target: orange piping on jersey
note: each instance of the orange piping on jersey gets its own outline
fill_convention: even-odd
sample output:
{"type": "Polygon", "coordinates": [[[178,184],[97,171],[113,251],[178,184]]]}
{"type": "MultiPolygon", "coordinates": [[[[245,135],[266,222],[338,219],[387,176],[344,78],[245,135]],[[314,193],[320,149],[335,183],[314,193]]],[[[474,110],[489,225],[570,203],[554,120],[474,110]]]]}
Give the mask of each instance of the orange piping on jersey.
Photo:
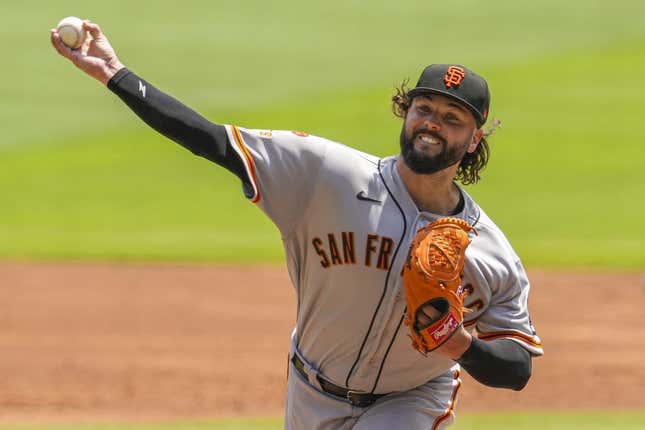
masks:
{"type": "Polygon", "coordinates": [[[452,394],[449,407],[444,413],[444,414],[437,418],[434,423],[431,430],[437,430],[442,423],[452,415],[454,410],[458,391],[461,386],[461,379],[459,378],[460,374],[459,371],[455,371],[453,375],[457,382],[452,394]]]}
{"type": "Polygon", "coordinates": [[[505,331],[501,331],[482,333],[478,334],[478,338],[482,340],[489,341],[501,338],[514,338],[516,339],[537,347],[542,347],[542,343],[539,339],[518,331],[512,330],[505,331]]]}
{"type": "Polygon", "coordinates": [[[232,133],[238,147],[242,152],[246,160],[249,167],[251,179],[256,190],[256,196],[252,200],[253,203],[257,203],[260,199],[261,195],[257,179],[255,166],[253,158],[247,148],[242,137],[240,132],[236,126],[231,126],[232,133]]]}
{"type": "Polygon", "coordinates": [[[479,318],[475,318],[475,319],[467,321],[464,322],[464,327],[468,327],[472,326],[478,322],[479,318]]]}

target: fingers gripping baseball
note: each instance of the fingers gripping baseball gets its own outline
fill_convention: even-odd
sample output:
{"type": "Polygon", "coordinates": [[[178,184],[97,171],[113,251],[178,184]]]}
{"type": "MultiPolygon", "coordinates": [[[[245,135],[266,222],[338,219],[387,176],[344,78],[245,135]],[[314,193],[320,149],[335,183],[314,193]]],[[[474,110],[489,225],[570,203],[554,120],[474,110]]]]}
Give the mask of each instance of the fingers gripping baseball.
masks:
{"type": "Polygon", "coordinates": [[[75,65],[89,75],[105,84],[123,67],[110,43],[98,25],[87,20],[84,20],[82,25],[88,34],[83,43],[79,48],[73,49],[63,43],[61,39],[60,35],[56,29],[50,30],[50,39],[53,47],[60,55],[68,59],[75,65]]]}
{"type": "Polygon", "coordinates": [[[465,291],[461,286],[461,278],[465,262],[465,251],[470,242],[468,233],[476,230],[464,221],[454,218],[443,218],[419,230],[411,244],[408,260],[403,272],[403,282],[407,304],[406,324],[410,329],[413,347],[424,354],[437,348],[449,339],[455,331],[459,329],[463,322],[463,314],[469,310],[463,308],[465,291]]]}

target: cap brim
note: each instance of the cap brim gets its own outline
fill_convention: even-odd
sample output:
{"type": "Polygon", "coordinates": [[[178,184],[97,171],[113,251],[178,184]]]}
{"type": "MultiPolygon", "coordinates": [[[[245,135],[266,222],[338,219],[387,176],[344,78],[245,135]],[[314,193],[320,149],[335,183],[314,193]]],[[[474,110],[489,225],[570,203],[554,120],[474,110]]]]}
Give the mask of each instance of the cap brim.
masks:
{"type": "Polygon", "coordinates": [[[436,94],[445,96],[459,102],[459,103],[463,105],[472,113],[476,120],[478,128],[482,126],[484,122],[484,118],[478,110],[464,99],[457,96],[453,93],[448,92],[431,88],[423,87],[416,87],[409,91],[407,94],[410,100],[414,97],[421,95],[430,94],[436,94]]]}

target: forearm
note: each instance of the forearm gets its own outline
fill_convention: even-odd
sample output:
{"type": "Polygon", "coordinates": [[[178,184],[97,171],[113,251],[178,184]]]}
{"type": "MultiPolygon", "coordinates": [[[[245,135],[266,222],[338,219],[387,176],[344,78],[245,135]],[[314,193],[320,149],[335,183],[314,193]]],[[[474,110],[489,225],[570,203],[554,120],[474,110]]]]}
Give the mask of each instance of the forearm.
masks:
{"type": "Polygon", "coordinates": [[[473,338],[469,347],[457,361],[474,379],[487,386],[520,390],[526,385],[531,375],[531,354],[515,342],[508,339],[501,339],[493,341],[484,341],[473,338]]]}
{"type": "Polygon", "coordinates": [[[143,121],[158,132],[183,146],[195,154],[221,165],[241,178],[245,177],[245,170],[242,162],[236,153],[230,146],[224,126],[212,123],[174,98],[159,90],[124,67],[112,77],[107,84],[108,88],[121,98],[143,121]]]}

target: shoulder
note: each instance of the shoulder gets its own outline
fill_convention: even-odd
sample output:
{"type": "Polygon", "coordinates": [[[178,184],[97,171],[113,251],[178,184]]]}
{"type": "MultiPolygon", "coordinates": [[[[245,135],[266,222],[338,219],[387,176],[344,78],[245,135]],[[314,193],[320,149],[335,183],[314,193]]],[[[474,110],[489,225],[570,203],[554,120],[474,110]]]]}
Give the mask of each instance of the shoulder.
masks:
{"type": "Polygon", "coordinates": [[[333,196],[334,192],[357,188],[366,189],[378,176],[379,158],[336,141],[326,138],[298,131],[278,130],[259,130],[236,128],[243,141],[242,146],[248,147],[248,152],[257,163],[261,174],[265,173],[265,180],[269,180],[266,176],[275,176],[277,172],[293,172],[285,178],[283,182],[288,182],[290,187],[296,187],[304,182],[312,184],[307,192],[333,196]]]}
{"type": "Polygon", "coordinates": [[[477,279],[486,283],[494,294],[499,289],[517,284],[525,275],[520,259],[506,236],[497,224],[475,203],[472,217],[476,217],[474,224],[477,234],[473,236],[472,241],[467,250],[467,269],[469,278],[477,279]]]}
{"type": "Polygon", "coordinates": [[[276,147],[283,147],[287,149],[306,148],[312,149],[320,147],[325,147],[330,141],[327,139],[309,134],[304,132],[283,130],[257,129],[252,129],[241,127],[229,126],[234,136],[237,135],[241,137],[245,143],[250,144],[253,142],[260,142],[265,145],[276,147]]]}
{"type": "Polygon", "coordinates": [[[341,165],[352,163],[365,163],[377,166],[379,158],[351,147],[345,144],[323,137],[299,131],[283,130],[275,130],[249,129],[240,127],[236,127],[245,141],[250,139],[261,141],[267,145],[271,145],[286,149],[309,152],[314,151],[322,153],[333,161],[341,165]]]}
{"type": "Polygon", "coordinates": [[[498,225],[494,223],[492,219],[479,207],[479,217],[475,225],[478,234],[473,241],[473,247],[477,252],[489,257],[493,257],[503,262],[509,262],[512,264],[519,259],[508,239],[498,225]]]}
{"type": "Polygon", "coordinates": [[[464,197],[465,203],[463,218],[471,224],[476,230],[477,234],[473,236],[471,244],[468,248],[472,257],[477,257],[496,260],[503,262],[519,260],[509,241],[500,228],[476,202],[467,192],[460,188],[461,193],[464,197]]]}
{"type": "Polygon", "coordinates": [[[379,158],[375,156],[354,148],[349,145],[323,137],[318,136],[296,131],[272,131],[274,141],[275,140],[304,147],[313,146],[324,148],[324,160],[325,169],[329,171],[338,173],[344,171],[351,171],[356,173],[365,170],[371,171],[377,169],[379,158]]]}

